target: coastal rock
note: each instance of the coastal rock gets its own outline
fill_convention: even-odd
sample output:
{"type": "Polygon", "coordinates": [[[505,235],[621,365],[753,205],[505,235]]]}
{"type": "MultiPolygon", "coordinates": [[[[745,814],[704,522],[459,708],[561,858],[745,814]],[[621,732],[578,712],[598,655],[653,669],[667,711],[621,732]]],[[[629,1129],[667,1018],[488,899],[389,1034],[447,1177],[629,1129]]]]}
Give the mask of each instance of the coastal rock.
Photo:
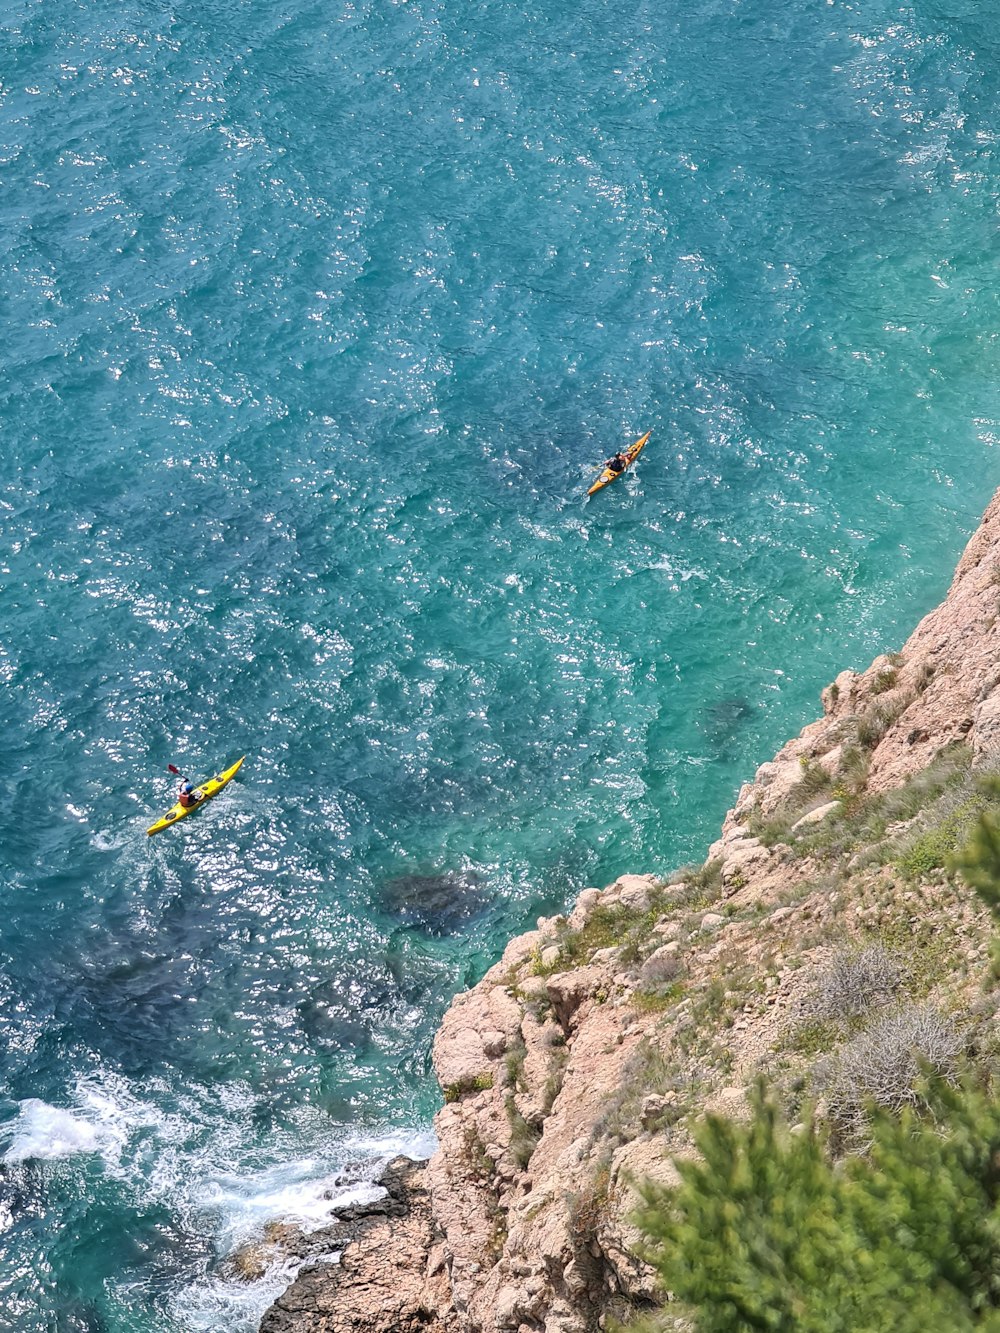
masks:
{"type": "Polygon", "coordinates": [[[654,875],[622,875],[604,892],[603,899],[606,903],[616,903],[631,910],[642,912],[648,908],[651,895],[659,883],[654,875]]]}
{"type": "Polygon", "coordinates": [[[755,838],[745,837],[739,840],[730,840],[725,846],[722,862],[722,879],[724,884],[740,888],[754,868],[762,866],[769,860],[771,853],[755,838]]]}
{"type": "Polygon", "coordinates": [[[444,1087],[460,1090],[474,1088],[488,1072],[491,1060],[504,1051],[517,1037],[520,1028],[521,1009],[502,987],[492,986],[485,992],[486,1004],[471,991],[455,998],[435,1038],[434,1049],[435,1066],[444,1087]]]}
{"type": "Polygon", "coordinates": [[[990,681],[986,687],[989,691],[976,707],[973,714],[973,727],[970,739],[973,751],[973,764],[977,769],[1000,765],[1000,689],[990,681]]]}
{"type": "Polygon", "coordinates": [[[603,895],[600,890],[593,888],[588,888],[578,895],[575,905],[568,919],[569,929],[580,930],[586,923],[596,906],[602,901],[603,895]]]}
{"type": "Polygon", "coordinates": [[[568,1030],[575,1025],[577,1013],[584,1001],[596,995],[607,987],[608,977],[606,969],[598,964],[588,967],[581,967],[568,972],[551,976],[548,980],[546,989],[557,1019],[564,1029],[568,1030]]]}
{"type": "Polygon", "coordinates": [[[450,1295],[443,1265],[429,1262],[438,1240],[422,1178],[424,1165],[397,1158],[387,1170],[398,1201],[404,1204],[402,1215],[390,1220],[385,1217],[370,1217],[343,1251],[339,1263],[324,1263],[302,1271],[285,1293],[268,1309],[260,1325],[260,1333],[450,1333],[457,1325],[448,1313],[450,1295]]]}
{"type": "Polygon", "coordinates": [[[803,828],[820,822],[836,811],[841,808],[842,803],[837,799],[823,804],[808,812],[791,825],[790,832],[793,833],[803,828]]]}
{"type": "Polygon", "coordinates": [[[868,784],[872,791],[885,791],[926,766],[943,747],[954,742],[969,744],[976,756],[996,752],[996,708],[984,706],[996,690],[1000,627],[998,623],[998,572],[1000,568],[1000,491],[993,498],[960,561],[945,601],[921,621],[901,650],[900,684],[916,697],[894,720],[874,751],[868,784]]]}

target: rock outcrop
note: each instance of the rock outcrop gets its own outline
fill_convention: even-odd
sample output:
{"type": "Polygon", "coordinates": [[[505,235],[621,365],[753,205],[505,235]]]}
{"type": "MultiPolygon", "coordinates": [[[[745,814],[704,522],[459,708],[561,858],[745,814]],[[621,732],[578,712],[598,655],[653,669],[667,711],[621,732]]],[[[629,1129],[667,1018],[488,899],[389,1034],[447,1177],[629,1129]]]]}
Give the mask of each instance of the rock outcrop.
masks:
{"type": "Polygon", "coordinates": [[[744,1115],[749,1084],[761,1073],[793,1103],[812,1076],[818,1036],[832,1045],[847,1038],[817,1000],[833,961],[874,941],[900,961],[887,970],[897,998],[978,1014],[990,928],[985,908],[948,872],[941,849],[977,808],[975,774],[1000,766],[1000,492],[963,555],[946,601],[923,620],[899,653],[880,657],[864,672],[845,671],[822,694],[824,712],[742,788],[705,863],[662,880],[634,874],[581,894],[568,916],[539,920],[537,929],[514,940],[476,988],[455,998],[436,1038],[432,1058],[447,1102],[436,1118],[439,1147],[417,1191],[417,1208],[406,1223],[385,1223],[402,1249],[380,1260],[372,1231],[346,1250],[340,1269],[313,1270],[278,1303],[299,1322],[264,1322],[266,1333],[288,1328],[319,1333],[388,1333],[419,1328],[474,1333],[588,1333],[666,1298],[642,1258],[633,1220],[637,1181],[674,1179],[674,1160],[691,1153],[690,1123],[706,1111],[744,1115]],[[416,1284],[402,1297],[402,1272],[416,1284]]]}
{"type": "Polygon", "coordinates": [[[378,1180],[387,1192],[384,1200],[341,1211],[337,1225],[324,1231],[327,1242],[327,1261],[305,1269],[283,1295],[269,1308],[260,1326],[261,1333],[382,1333],[449,1333],[457,1326],[449,1314],[450,1298],[441,1260],[433,1261],[438,1232],[431,1215],[429,1197],[423,1183],[424,1164],[397,1157],[386,1168],[378,1180]]]}

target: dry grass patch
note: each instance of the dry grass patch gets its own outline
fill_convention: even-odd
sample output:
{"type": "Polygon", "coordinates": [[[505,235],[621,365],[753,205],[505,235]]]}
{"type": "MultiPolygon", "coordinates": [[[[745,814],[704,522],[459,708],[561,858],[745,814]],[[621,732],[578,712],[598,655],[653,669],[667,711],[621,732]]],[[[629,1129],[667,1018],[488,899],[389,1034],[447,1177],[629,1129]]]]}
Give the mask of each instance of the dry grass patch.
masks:
{"type": "Polygon", "coordinates": [[[922,1111],[927,1109],[923,1089],[928,1074],[955,1085],[962,1070],[965,1038],[957,1022],[931,1004],[919,1004],[880,1013],[866,1029],[815,1068],[815,1083],[824,1099],[828,1118],[841,1145],[846,1146],[862,1139],[873,1104],[898,1115],[906,1105],[922,1111]]]}

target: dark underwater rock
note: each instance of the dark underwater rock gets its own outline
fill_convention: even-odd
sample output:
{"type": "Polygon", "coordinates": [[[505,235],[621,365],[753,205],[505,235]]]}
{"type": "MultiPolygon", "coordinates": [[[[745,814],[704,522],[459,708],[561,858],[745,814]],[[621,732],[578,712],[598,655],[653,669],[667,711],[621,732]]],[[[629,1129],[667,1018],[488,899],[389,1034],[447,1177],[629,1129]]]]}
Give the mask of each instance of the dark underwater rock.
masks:
{"type": "Polygon", "coordinates": [[[384,959],[356,957],[346,961],[338,973],[316,987],[297,1007],[302,1028],[316,1044],[328,1050],[349,1049],[362,1053],[370,1047],[373,1031],[390,1022],[394,1011],[403,1001],[394,971],[384,959]]]}
{"type": "Polygon", "coordinates": [[[711,705],[705,711],[703,729],[714,744],[721,748],[733,741],[738,733],[754,714],[756,708],[743,696],[733,696],[722,699],[711,705]]]}
{"type": "Polygon", "coordinates": [[[449,871],[438,874],[408,874],[387,881],[382,890],[382,901],[387,911],[428,932],[437,935],[453,933],[461,929],[485,908],[483,877],[472,871],[449,871]]]}

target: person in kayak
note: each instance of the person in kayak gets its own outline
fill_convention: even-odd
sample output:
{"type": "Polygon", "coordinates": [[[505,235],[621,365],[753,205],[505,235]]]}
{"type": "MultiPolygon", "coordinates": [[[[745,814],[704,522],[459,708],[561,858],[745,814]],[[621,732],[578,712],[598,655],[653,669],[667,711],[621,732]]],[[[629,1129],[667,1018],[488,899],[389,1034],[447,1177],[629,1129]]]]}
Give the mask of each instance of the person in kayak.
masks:
{"type": "Polygon", "coordinates": [[[190,808],[198,804],[203,795],[200,790],[196,789],[188,778],[184,777],[180,787],[178,799],[182,807],[186,808],[190,808]]]}
{"type": "Polygon", "coordinates": [[[605,467],[618,474],[627,467],[629,461],[625,453],[619,452],[607,461],[605,467]]]}

